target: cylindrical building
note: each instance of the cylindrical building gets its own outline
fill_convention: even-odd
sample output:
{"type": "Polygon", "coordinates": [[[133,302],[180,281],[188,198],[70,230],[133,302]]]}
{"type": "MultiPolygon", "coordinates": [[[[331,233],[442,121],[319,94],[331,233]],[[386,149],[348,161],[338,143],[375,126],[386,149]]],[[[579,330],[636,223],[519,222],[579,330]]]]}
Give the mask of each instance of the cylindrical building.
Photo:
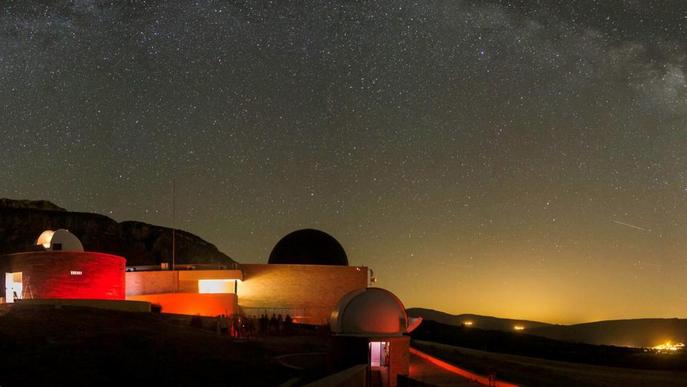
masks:
{"type": "Polygon", "coordinates": [[[79,240],[66,230],[45,231],[36,243],[46,250],[17,253],[0,256],[0,273],[5,273],[5,291],[3,295],[6,303],[22,299],[92,299],[121,300],[125,299],[125,275],[126,259],[119,256],[95,252],[84,252],[79,240]]]}

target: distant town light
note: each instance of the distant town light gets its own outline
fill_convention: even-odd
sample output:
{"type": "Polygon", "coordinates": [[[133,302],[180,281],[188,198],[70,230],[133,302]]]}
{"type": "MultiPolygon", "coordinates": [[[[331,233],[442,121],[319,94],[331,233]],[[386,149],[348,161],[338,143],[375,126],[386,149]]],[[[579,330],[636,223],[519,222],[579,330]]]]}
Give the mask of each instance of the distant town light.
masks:
{"type": "Polygon", "coordinates": [[[515,331],[521,331],[525,330],[525,327],[521,325],[515,325],[514,328],[515,331]]]}
{"type": "Polygon", "coordinates": [[[463,324],[465,326],[473,326],[473,322],[471,321],[464,321],[463,324]]]}
{"type": "Polygon", "coordinates": [[[667,341],[666,343],[655,346],[651,348],[653,350],[659,353],[668,353],[680,351],[684,349],[686,344],[682,343],[672,343],[672,341],[667,341]]]}

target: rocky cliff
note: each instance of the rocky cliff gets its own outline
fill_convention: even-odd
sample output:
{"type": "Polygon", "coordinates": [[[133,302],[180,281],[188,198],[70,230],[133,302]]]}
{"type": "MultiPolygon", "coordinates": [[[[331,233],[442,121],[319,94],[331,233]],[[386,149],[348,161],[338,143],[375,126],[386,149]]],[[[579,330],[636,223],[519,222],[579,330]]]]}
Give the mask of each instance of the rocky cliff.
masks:
{"type": "MultiPolygon", "coordinates": [[[[48,201],[36,201],[0,199],[0,254],[27,251],[35,248],[35,240],[42,231],[49,229],[66,228],[82,240],[85,250],[109,253],[124,256],[127,260],[127,266],[144,265],[158,265],[162,262],[171,262],[172,229],[134,221],[127,221],[119,223],[108,217],[98,214],[67,211],[48,201]]],[[[222,263],[234,263],[232,259],[220,251],[212,244],[188,232],[176,230],[176,260],[177,264],[222,263]]]]}

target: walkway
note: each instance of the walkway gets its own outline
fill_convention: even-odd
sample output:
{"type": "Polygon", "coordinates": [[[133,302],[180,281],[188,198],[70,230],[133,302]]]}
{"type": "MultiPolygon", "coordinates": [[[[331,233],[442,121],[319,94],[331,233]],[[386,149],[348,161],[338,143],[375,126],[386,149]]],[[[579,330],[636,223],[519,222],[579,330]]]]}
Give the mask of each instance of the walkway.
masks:
{"type": "Polygon", "coordinates": [[[473,387],[483,385],[483,386],[506,387],[518,387],[514,385],[500,381],[490,381],[488,377],[478,375],[445,362],[439,359],[413,348],[410,348],[410,367],[409,374],[410,378],[440,387],[449,386],[469,386],[473,387]]]}

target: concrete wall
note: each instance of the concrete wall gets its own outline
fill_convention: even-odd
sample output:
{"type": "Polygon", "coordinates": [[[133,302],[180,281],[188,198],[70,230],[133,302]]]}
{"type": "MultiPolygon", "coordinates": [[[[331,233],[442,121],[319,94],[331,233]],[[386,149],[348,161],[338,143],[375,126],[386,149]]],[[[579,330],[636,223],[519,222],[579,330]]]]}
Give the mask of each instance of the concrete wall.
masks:
{"type": "Polygon", "coordinates": [[[196,315],[212,317],[222,314],[231,315],[237,312],[236,294],[208,294],[186,293],[167,293],[165,294],[150,294],[134,296],[127,296],[127,300],[138,301],[144,301],[161,306],[161,313],[167,313],[191,315],[196,315]]]}
{"type": "Polygon", "coordinates": [[[240,270],[181,270],[177,271],[167,270],[161,270],[159,271],[138,271],[126,272],[126,293],[127,297],[149,294],[173,293],[177,292],[184,293],[198,293],[198,280],[205,279],[242,279],[242,274],[240,270]]]}
{"type": "Polygon", "coordinates": [[[208,305],[205,309],[197,307],[190,309],[181,307],[180,300],[184,299],[191,304],[200,302],[200,298],[192,299],[191,295],[198,292],[198,279],[238,279],[237,290],[238,304],[246,315],[257,316],[263,313],[290,314],[296,323],[327,324],[330,314],[342,296],[351,291],[366,287],[368,283],[368,267],[305,265],[246,264],[240,266],[240,270],[208,270],[150,271],[126,272],[126,290],[127,300],[143,300],[162,305],[162,312],[179,313],[183,310],[192,310],[194,314],[210,316],[218,310],[226,307],[227,303],[217,307],[208,305]],[[174,299],[162,295],[175,293],[188,295],[174,299]]]}
{"type": "MultiPolygon", "coordinates": [[[[126,260],[122,257],[109,254],[90,252],[52,251],[37,251],[31,252],[11,254],[0,257],[0,273],[22,272],[23,298],[32,299],[48,298],[53,299],[101,299],[122,300],[125,296],[125,287],[124,276],[126,260]]],[[[1,292],[3,296],[5,292],[3,288],[1,292]]]]}
{"type": "Polygon", "coordinates": [[[121,300],[104,300],[82,299],[26,299],[16,303],[14,307],[19,307],[41,305],[47,305],[57,307],[83,307],[130,312],[151,312],[151,307],[150,302],[121,300]]]}
{"type": "Polygon", "coordinates": [[[274,311],[285,314],[291,314],[295,322],[313,324],[327,324],[330,314],[342,296],[351,291],[367,287],[368,283],[368,267],[312,265],[247,264],[243,264],[239,266],[243,272],[243,281],[239,282],[237,295],[239,305],[245,313],[249,315],[270,314],[274,311]]]}
{"type": "Polygon", "coordinates": [[[385,340],[390,342],[389,357],[389,387],[396,387],[397,385],[399,375],[406,376],[409,374],[409,366],[410,358],[409,352],[410,336],[400,336],[402,337],[397,337],[386,339],[385,340]]]}

